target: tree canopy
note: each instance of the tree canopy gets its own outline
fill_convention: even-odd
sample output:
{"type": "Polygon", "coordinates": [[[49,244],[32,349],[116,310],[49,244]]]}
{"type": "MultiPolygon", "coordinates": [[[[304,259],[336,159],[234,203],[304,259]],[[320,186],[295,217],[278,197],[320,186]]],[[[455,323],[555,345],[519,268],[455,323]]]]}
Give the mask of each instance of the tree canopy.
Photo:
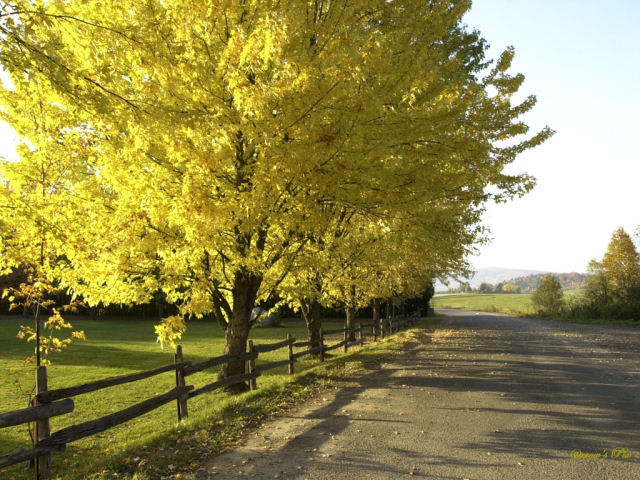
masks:
{"type": "Polygon", "coordinates": [[[605,272],[603,264],[595,259],[591,259],[587,267],[587,273],[584,284],[584,297],[593,305],[607,304],[610,300],[609,285],[605,272]]]}
{"type": "Polygon", "coordinates": [[[640,257],[630,236],[623,228],[618,228],[613,234],[610,242],[602,260],[602,266],[604,270],[604,275],[608,284],[609,290],[614,298],[623,299],[628,296],[632,288],[640,285],[640,257]]]}
{"type": "Polygon", "coordinates": [[[546,313],[558,313],[562,307],[563,303],[563,292],[561,284],[553,274],[544,274],[536,290],[532,295],[531,300],[534,306],[539,312],[546,313]]]}
{"type": "MultiPolygon", "coordinates": [[[[60,202],[50,214],[41,214],[48,235],[55,236],[50,257],[63,260],[50,276],[89,302],[143,302],[160,289],[181,313],[167,319],[157,328],[160,339],[171,342],[184,328],[184,316],[212,313],[226,332],[228,353],[245,350],[251,311],[256,301],[267,300],[292,271],[314,271],[321,258],[329,271],[349,265],[347,280],[364,292],[376,270],[389,278],[407,278],[407,271],[420,269],[436,276],[465,266],[464,258],[484,237],[480,217],[487,200],[501,201],[527,192],[534,184],[529,175],[507,175],[503,169],[520,153],[543,142],[552,133],[549,128],[530,136],[519,117],[536,104],[533,95],[517,106],[510,101],[525,77],[507,73],[515,52],[508,48],[495,63],[485,59],[486,41],[461,23],[470,1],[370,0],[284,3],[258,0],[210,0],[186,3],[177,0],[75,2],[15,0],[0,3],[0,62],[13,81],[1,91],[2,112],[26,142],[18,169],[26,177],[36,176],[39,167],[23,162],[34,152],[56,163],[60,202]],[[31,98],[39,99],[43,118],[33,118],[31,98]],[[53,131],[38,138],[45,123],[53,131]]],[[[5,183],[5,207],[27,217],[14,179],[5,183]]],[[[4,250],[2,259],[6,266],[23,262],[4,250]]],[[[3,246],[11,243],[14,230],[2,229],[3,246]]],[[[380,293],[363,293],[362,300],[380,293]]]]}

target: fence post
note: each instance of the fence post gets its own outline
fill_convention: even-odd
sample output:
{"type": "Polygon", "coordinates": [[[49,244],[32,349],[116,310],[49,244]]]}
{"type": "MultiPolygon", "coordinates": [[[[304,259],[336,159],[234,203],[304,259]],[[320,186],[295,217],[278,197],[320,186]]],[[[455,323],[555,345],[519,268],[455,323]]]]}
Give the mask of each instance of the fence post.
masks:
{"type": "MultiPolygon", "coordinates": [[[[35,465],[36,479],[38,480],[48,478],[50,475],[51,463],[51,454],[48,454],[35,458],[35,465]]],[[[44,419],[34,422],[34,445],[50,436],[50,429],[49,418],[44,419]]],[[[44,393],[48,390],[47,373],[46,366],[38,366],[36,372],[36,394],[44,393]]],[[[36,405],[45,403],[36,401],[33,403],[36,405]]]]}
{"type": "MultiPolygon", "coordinates": [[[[177,407],[178,421],[188,417],[188,409],[187,405],[188,395],[185,394],[177,398],[177,407]]],[[[176,381],[176,387],[178,388],[185,387],[184,367],[176,367],[175,373],[176,381]]],[[[183,362],[183,354],[181,345],[176,345],[176,352],[174,355],[174,361],[176,365],[183,362]]]]}
{"type": "MultiPolygon", "coordinates": [[[[249,374],[254,374],[256,370],[255,363],[255,359],[250,359],[248,363],[249,374]]],[[[249,380],[250,391],[251,389],[252,391],[257,389],[257,381],[255,377],[254,377],[249,380]]],[[[254,352],[254,348],[253,341],[249,339],[248,344],[248,349],[249,353],[253,353],[254,352]]]]}
{"type": "Polygon", "coordinates": [[[364,335],[362,323],[360,323],[358,324],[359,332],[358,339],[360,340],[362,339],[364,335]]]}
{"type": "Polygon", "coordinates": [[[344,328],[344,352],[347,352],[348,350],[348,339],[349,331],[346,325],[344,328]]]}
{"type": "Polygon", "coordinates": [[[295,374],[294,373],[294,367],[293,346],[293,341],[291,333],[287,333],[288,346],[288,350],[289,362],[288,371],[289,375],[295,374]]]}
{"type": "Polygon", "coordinates": [[[324,341],[324,337],[323,330],[324,329],[320,328],[320,347],[322,347],[320,351],[320,361],[323,362],[324,362],[325,358],[324,341]]]}

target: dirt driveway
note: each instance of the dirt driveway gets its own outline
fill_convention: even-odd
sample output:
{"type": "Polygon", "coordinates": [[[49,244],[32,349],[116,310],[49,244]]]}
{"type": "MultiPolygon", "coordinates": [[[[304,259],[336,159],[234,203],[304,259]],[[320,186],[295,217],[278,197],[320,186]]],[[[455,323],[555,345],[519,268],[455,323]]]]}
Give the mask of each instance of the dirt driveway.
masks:
{"type": "Polygon", "coordinates": [[[237,448],[200,465],[195,478],[201,480],[249,478],[258,479],[394,479],[403,478],[503,480],[544,479],[589,479],[640,480],[640,330],[594,327],[516,318],[483,313],[441,310],[449,316],[436,328],[426,331],[401,354],[363,372],[259,429],[237,448]]]}

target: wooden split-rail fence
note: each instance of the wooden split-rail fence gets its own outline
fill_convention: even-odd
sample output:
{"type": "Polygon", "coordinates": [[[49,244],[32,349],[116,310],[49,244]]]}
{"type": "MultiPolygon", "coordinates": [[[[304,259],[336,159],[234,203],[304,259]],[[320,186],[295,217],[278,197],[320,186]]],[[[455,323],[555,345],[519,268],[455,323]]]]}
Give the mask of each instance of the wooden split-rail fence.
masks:
{"type": "Polygon", "coordinates": [[[9,427],[34,422],[33,448],[19,450],[0,456],[0,469],[18,463],[33,460],[35,477],[39,480],[50,476],[52,454],[66,449],[67,444],[101,432],[143,415],[172,401],[176,401],[178,421],[188,416],[188,399],[230,385],[247,382],[252,390],[257,388],[257,379],[264,371],[287,365],[289,375],[294,374],[294,364],[299,357],[316,354],[322,362],[326,352],[343,347],[345,353],[349,347],[364,344],[366,337],[383,338],[385,334],[395,332],[401,327],[410,325],[419,318],[409,317],[382,320],[380,324],[361,324],[355,329],[342,328],[320,332],[320,345],[313,347],[311,342],[297,342],[289,333],[284,341],[271,344],[255,344],[249,339],[247,352],[239,355],[225,355],[211,358],[198,363],[184,361],[182,347],[177,345],[173,363],[137,373],[117,376],[70,387],[49,390],[46,366],[36,367],[36,393],[32,407],[0,414],[0,428],[9,427]],[[165,393],[140,402],[125,409],[96,419],[73,425],[51,433],[49,423],[51,417],[68,414],[75,410],[72,397],[152,377],[170,371],[175,371],[176,386],[165,393]],[[186,384],[186,377],[193,374],[232,361],[245,361],[248,368],[247,373],[223,378],[198,388],[186,384]],[[261,353],[270,352],[282,348],[288,348],[288,359],[257,365],[256,361],[261,353]],[[324,343],[325,335],[344,334],[342,340],[329,346],[324,343]],[[294,348],[312,347],[294,354],[294,348]],[[350,340],[351,334],[357,334],[357,340],[350,340]]]}

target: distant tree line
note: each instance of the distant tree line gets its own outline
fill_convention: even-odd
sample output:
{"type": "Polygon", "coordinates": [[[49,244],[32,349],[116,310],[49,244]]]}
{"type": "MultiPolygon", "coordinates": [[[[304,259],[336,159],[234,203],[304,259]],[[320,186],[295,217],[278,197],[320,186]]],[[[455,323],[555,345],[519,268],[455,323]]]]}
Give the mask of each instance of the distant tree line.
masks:
{"type": "MultiPolygon", "coordinates": [[[[555,273],[553,274],[564,290],[575,290],[583,287],[586,275],[581,273],[572,272],[570,273],[555,273]]],[[[508,283],[516,285],[520,287],[522,293],[531,293],[535,292],[543,278],[546,274],[533,274],[527,276],[514,278],[508,281],[508,283]]]]}
{"type": "MultiPolygon", "coordinates": [[[[532,302],[540,313],[561,313],[569,318],[601,318],[640,321],[640,256],[630,235],[622,228],[618,228],[613,234],[607,250],[601,260],[593,259],[588,264],[586,277],[580,294],[564,298],[559,279],[552,275],[544,276],[532,298],[532,302]]],[[[636,237],[640,237],[640,226],[636,231],[636,237]]]]}
{"type": "MultiPolygon", "coordinates": [[[[535,292],[538,286],[546,274],[534,274],[515,278],[495,284],[484,282],[474,288],[467,281],[460,284],[455,288],[448,289],[448,293],[479,293],[483,294],[498,293],[531,293],[535,292]]],[[[571,273],[558,273],[554,275],[564,290],[574,290],[582,287],[586,279],[586,275],[579,273],[573,272],[571,273]]]]}
{"type": "Polygon", "coordinates": [[[474,288],[467,282],[462,283],[456,288],[450,288],[447,293],[479,293],[483,294],[498,293],[522,293],[521,287],[509,281],[510,282],[501,282],[495,285],[487,282],[481,283],[478,287],[474,288]]]}

